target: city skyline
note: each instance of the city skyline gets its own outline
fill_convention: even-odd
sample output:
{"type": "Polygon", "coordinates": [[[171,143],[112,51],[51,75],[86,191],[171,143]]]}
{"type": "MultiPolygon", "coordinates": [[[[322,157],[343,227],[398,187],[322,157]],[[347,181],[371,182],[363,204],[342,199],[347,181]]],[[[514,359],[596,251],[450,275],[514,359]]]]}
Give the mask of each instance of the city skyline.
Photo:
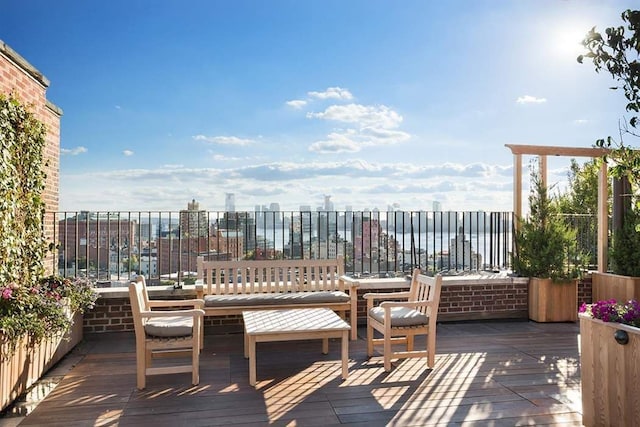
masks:
{"type": "MultiPolygon", "coordinates": [[[[512,154],[505,144],[592,146],[596,139],[616,135],[626,105],[622,92],[608,90],[614,84],[609,75],[596,73],[590,63],[578,64],[579,42],[589,29],[621,25],[620,13],[635,2],[524,0],[520,2],[493,0],[435,2],[411,0],[397,5],[382,1],[271,2],[239,1],[131,2],[120,0],[91,4],[62,0],[53,8],[43,0],[5,3],[0,21],[0,38],[52,81],[46,97],[63,110],[61,130],[60,211],[179,210],[191,199],[213,211],[222,211],[231,202],[239,212],[277,203],[283,211],[297,210],[301,205],[319,206],[327,194],[336,208],[350,206],[356,211],[393,208],[407,211],[430,210],[437,202],[444,211],[512,211],[512,154]]],[[[549,181],[560,191],[565,184],[569,158],[549,158],[549,181]]]]}

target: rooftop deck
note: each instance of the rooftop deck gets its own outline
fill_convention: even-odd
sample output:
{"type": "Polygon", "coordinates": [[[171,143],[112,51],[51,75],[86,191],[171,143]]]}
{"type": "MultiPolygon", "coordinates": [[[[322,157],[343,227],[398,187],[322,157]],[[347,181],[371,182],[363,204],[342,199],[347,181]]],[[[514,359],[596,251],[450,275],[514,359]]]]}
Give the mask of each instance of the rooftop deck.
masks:
{"type": "Polygon", "coordinates": [[[438,344],[435,369],[425,370],[425,359],[407,359],[394,363],[391,373],[384,373],[381,358],[366,359],[365,330],[359,330],[360,339],[350,345],[349,379],[340,380],[340,347],[337,341],[331,343],[329,355],[322,355],[320,341],[260,343],[257,350],[257,387],[248,384],[248,361],[243,358],[243,335],[206,335],[201,359],[200,386],[189,386],[190,374],[179,374],[148,377],[146,390],[138,391],[135,386],[135,342],[133,333],[91,334],[42,381],[52,380],[59,383],[26,417],[8,417],[0,421],[0,426],[162,426],[355,425],[368,426],[447,426],[582,425],[578,337],[579,325],[570,323],[546,324],[521,321],[509,322],[444,323],[438,325],[438,344]]]}

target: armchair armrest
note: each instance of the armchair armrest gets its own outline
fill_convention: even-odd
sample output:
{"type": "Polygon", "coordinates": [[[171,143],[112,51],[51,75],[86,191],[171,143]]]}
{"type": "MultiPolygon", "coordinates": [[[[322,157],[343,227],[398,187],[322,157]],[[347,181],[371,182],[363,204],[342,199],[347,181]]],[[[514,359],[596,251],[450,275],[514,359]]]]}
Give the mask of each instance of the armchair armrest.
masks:
{"type": "Polygon", "coordinates": [[[195,318],[204,316],[204,310],[200,309],[191,309],[189,310],[182,310],[160,311],[148,311],[140,313],[142,318],[158,318],[178,316],[190,316],[195,318]]]}
{"type": "Polygon", "coordinates": [[[427,307],[436,304],[432,301],[417,301],[419,302],[414,301],[410,302],[411,301],[385,301],[380,304],[380,307],[386,308],[387,307],[391,308],[392,307],[404,307],[408,308],[427,307]]]}
{"type": "Polygon", "coordinates": [[[410,294],[408,291],[403,291],[399,292],[395,292],[373,293],[367,293],[363,295],[363,298],[370,300],[386,299],[401,298],[408,298],[410,294]]]}
{"type": "Polygon", "coordinates": [[[149,300],[149,308],[160,307],[191,307],[196,309],[200,309],[204,308],[204,300],[200,299],[189,299],[185,300],[149,300]]]}

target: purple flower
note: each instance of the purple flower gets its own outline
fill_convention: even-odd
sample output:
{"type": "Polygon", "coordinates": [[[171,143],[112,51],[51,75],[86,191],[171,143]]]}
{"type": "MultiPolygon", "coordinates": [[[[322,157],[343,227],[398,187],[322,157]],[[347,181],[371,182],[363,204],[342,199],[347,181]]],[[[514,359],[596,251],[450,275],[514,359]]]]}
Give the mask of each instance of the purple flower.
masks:
{"type": "Polygon", "coordinates": [[[583,304],[580,308],[580,312],[590,314],[593,318],[608,322],[614,322],[640,327],[640,302],[636,300],[630,300],[625,303],[618,303],[613,299],[609,300],[603,301],[598,301],[590,305],[583,304]]]}

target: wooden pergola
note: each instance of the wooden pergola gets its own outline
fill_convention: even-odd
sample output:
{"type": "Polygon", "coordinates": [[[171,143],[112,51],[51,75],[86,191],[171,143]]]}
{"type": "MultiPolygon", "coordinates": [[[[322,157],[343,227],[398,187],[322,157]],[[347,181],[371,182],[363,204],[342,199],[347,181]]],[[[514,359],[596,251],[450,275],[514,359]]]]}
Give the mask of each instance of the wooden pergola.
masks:
{"type": "MultiPolygon", "coordinates": [[[[606,155],[610,150],[603,148],[572,147],[527,145],[504,144],[510,149],[514,156],[513,210],[516,218],[515,226],[518,227],[518,219],[522,217],[522,155],[536,155],[539,159],[539,173],[543,184],[547,184],[547,156],[584,157],[596,158],[606,155]]],[[[597,235],[598,261],[598,272],[606,272],[607,266],[608,206],[607,208],[608,190],[607,181],[608,175],[606,162],[602,162],[599,174],[598,184],[597,235]]]]}

